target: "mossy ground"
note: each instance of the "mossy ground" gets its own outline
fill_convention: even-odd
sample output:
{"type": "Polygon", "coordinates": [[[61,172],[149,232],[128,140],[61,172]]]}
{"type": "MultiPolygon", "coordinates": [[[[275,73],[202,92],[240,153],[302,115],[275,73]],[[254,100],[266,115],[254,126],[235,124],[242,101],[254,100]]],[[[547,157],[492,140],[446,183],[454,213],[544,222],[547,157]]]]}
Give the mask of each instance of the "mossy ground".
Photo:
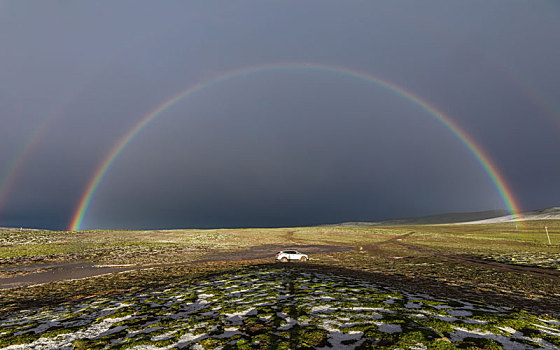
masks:
{"type": "Polygon", "coordinates": [[[119,348],[153,349],[157,348],[232,349],[357,348],[472,349],[517,348],[559,348],[560,287],[558,269],[560,220],[543,222],[529,222],[517,227],[513,224],[374,227],[330,227],[230,230],[109,231],[61,232],[14,230],[0,234],[0,273],[13,274],[13,269],[29,263],[81,261],[122,264],[182,263],[79,280],[49,283],[29,288],[16,288],[0,291],[0,344],[11,349],[46,348],[90,349],[119,348]],[[285,246],[304,244],[347,246],[349,251],[310,255],[313,264],[291,264],[279,266],[254,260],[248,253],[252,247],[262,246],[263,242],[285,246]],[[251,260],[182,265],[200,259],[218,256],[224,252],[251,260]],[[549,245],[542,228],[548,226],[553,245],[549,245]]]}
{"type": "Polygon", "coordinates": [[[339,348],[358,349],[381,348],[448,349],[462,348],[469,349],[533,348],[555,349],[560,345],[560,322],[550,317],[538,316],[522,311],[453,299],[435,298],[425,294],[408,293],[380,286],[358,278],[284,266],[263,265],[258,267],[246,267],[193,281],[176,281],[164,287],[158,287],[22,311],[0,320],[0,345],[5,349],[52,348],[99,349],[294,349],[339,348]]]}

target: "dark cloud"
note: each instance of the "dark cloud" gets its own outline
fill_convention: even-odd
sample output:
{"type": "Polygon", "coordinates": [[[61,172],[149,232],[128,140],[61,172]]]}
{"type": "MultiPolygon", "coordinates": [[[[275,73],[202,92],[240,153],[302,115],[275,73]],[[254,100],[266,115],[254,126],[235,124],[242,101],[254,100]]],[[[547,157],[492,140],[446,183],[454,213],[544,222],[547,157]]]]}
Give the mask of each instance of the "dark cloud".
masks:
{"type": "MultiPolygon", "coordinates": [[[[278,62],[307,62],[342,66],[376,75],[416,93],[451,117],[488,153],[526,210],[557,205],[560,192],[556,177],[560,170],[560,115],[557,59],[560,55],[558,7],[552,3],[416,1],[359,3],[286,1],[277,3],[171,2],[164,4],[134,1],[82,3],[48,2],[32,4],[12,1],[0,3],[0,75],[5,83],[0,86],[0,181],[5,181],[14,162],[34,133],[44,129],[27,156],[0,212],[0,226],[66,227],[90,178],[116,142],[148,112],[183,89],[235,69],[278,62]]],[[[242,76],[207,88],[177,103],[139,133],[117,158],[96,192],[84,222],[86,228],[226,227],[303,225],[354,220],[370,220],[447,212],[504,208],[504,204],[483,167],[451,131],[411,101],[372,84],[346,76],[312,70],[285,70],[242,76]]]]}

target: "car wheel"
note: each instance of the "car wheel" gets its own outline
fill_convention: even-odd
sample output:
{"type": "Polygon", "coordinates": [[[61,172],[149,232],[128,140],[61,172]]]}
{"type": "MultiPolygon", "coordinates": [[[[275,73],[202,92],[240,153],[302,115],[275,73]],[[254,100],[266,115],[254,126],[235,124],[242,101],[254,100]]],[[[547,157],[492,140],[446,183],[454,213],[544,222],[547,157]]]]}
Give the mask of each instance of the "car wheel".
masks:
{"type": "Polygon", "coordinates": [[[303,256],[303,257],[300,258],[301,263],[302,262],[306,262],[308,259],[307,258],[303,256]]]}
{"type": "Polygon", "coordinates": [[[281,260],[281,262],[286,262],[289,260],[285,257],[282,257],[281,260]]]}

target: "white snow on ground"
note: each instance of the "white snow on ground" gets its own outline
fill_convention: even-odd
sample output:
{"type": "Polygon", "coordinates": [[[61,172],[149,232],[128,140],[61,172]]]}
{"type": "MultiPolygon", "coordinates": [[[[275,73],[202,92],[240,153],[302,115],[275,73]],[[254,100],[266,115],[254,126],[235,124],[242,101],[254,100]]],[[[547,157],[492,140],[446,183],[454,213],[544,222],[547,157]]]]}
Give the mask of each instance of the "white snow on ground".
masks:
{"type": "MultiPolygon", "coordinates": [[[[195,285],[179,285],[164,292],[160,290],[110,299],[101,298],[91,303],[71,304],[34,311],[29,310],[0,321],[0,338],[4,329],[17,326],[23,329],[21,333],[33,330],[40,332],[49,331],[51,327],[82,324],[86,327],[73,333],[63,334],[50,338],[40,338],[29,344],[13,345],[5,349],[13,350],[34,349],[71,349],[73,340],[115,334],[114,342],[120,342],[123,336],[116,333],[127,328],[120,326],[111,328],[116,322],[142,320],[152,308],[159,311],[142,324],[129,331],[128,336],[154,332],[152,341],[173,339],[174,344],[159,348],[149,345],[140,345],[132,349],[141,350],[168,349],[175,347],[201,348],[199,342],[209,337],[226,343],[233,335],[247,339],[243,325],[246,317],[272,328],[277,337],[297,325],[311,329],[322,329],[328,332],[329,349],[352,349],[366,341],[363,330],[369,328],[390,334],[397,334],[409,331],[411,325],[417,325],[435,319],[446,322],[459,322],[450,325],[456,329],[451,335],[450,340],[456,342],[468,337],[481,337],[495,340],[508,349],[530,349],[528,345],[515,341],[515,339],[539,343],[544,350],[556,348],[543,340],[524,337],[521,331],[489,321],[476,320],[480,313],[486,313],[492,317],[507,316],[507,309],[463,302],[459,300],[432,298],[426,295],[407,293],[381,288],[359,280],[315,273],[299,274],[282,270],[260,274],[261,278],[248,278],[242,274],[195,285]],[[512,335],[469,330],[456,327],[461,322],[483,325],[489,323],[512,335]],[[125,306],[124,312],[137,310],[138,314],[114,318],[103,318],[125,306]],[[157,322],[165,318],[173,320],[172,325],[158,326],[157,322]],[[189,295],[194,288],[198,298],[192,302],[189,295]],[[296,318],[289,316],[293,307],[301,316],[296,318]],[[190,332],[178,338],[178,330],[190,332]],[[291,294],[288,290],[296,287],[297,293],[291,294]],[[391,321],[382,321],[390,313],[391,321]],[[378,295],[386,296],[390,294],[384,302],[378,295]],[[386,308],[372,307],[383,303],[386,308]],[[230,312],[232,306],[238,307],[237,311],[230,312]],[[200,316],[198,324],[191,322],[200,316]],[[38,321],[38,325],[28,323],[33,320],[38,321]]],[[[534,324],[543,333],[560,338],[560,321],[544,318],[541,324],[534,324]]],[[[427,345],[418,343],[413,349],[425,349],[427,345]]]]}
{"type": "Polygon", "coordinates": [[[251,315],[255,315],[257,314],[257,310],[253,308],[247,308],[243,310],[235,313],[225,313],[225,317],[226,316],[231,319],[233,318],[251,315]]]}
{"type": "Polygon", "coordinates": [[[493,218],[482,220],[473,221],[455,224],[484,224],[491,223],[512,222],[519,221],[542,220],[555,220],[560,219],[560,207],[552,207],[550,208],[542,209],[538,210],[525,212],[521,213],[517,216],[509,215],[493,218]]]}
{"type": "Polygon", "coordinates": [[[356,312],[371,311],[376,311],[383,310],[383,309],[368,307],[353,307],[349,309],[356,312]]]}
{"type": "Polygon", "coordinates": [[[180,337],[177,344],[185,344],[185,345],[193,342],[196,340],[203,339],[207,337],[209,335],[204,333],[203,334],[195,335],[191,333],[186,333],[180,337]]]}
{"type": "Polygon", "coordinates": [[[502,327],[496,327],[502,330],[511,334],[515,334],[517,331],[514,329],[510,327],[504,326],[500,326],[502,327]]]}
{"type": "Polygon", "coordinates": [[[298,324],[298,322],[297,320],[290,317],[288,317],[285,319],[287,323],[284,325],[278,328],[278,330],[285,331],[283,330],[288,330],[290,329],[297,324],[298,324]]]}
{"type": "MultiPolygon", "coordinates": [[[[174,330],[163,334],[154,336],[152,339],[155,341],[159,341],[161,340],[168,339],[172,334],[176,333],[176,330],[174,330]]],[[[163,327],[157,327],[161,329],[163,327]]]]}
{"type": "Polygon", "coordinates": [[[548,320],[540,319],[539,317],[539,321],[550,324],[555,325],[560,325],[560,321],[548,320]]]}
{"type": "Polygon", "coordinates": [[[364,340],[360,339],[363,333],[359,332],[351,333],[348,334],[337,331],[330,331],[328,336],[328,340],[332,347],[325,346],[317,349],[338,349],[343,350],[347,349],[350,350],[355,349],[355,347],[360,345],[364,340]],[[356,340],[356,343],[346,345],[341,342],[349,340],[356,340]]]}
{"type": "Polygon", "coordinates": [[[549,334],[560,337],[560,330],[544,326],[540,325],[535,325],[539,328],[544,332],[548,334],[549,334]]]}
{"type": "Polygon", "coordinates": [[[459,320],[458,318],[450,316],[440,315],[435,315],[436,318],[443,321],[449,322],[453,322],[459,320]]]}
{"type": "Polygon", "coordinates": [[[312,308],[310,312],[313,313],[330,313],[335,311],[337,310],[331,307],[333,306],[329,305],[319,305],[321,306],[316,306],[312,308]]]}
{"type": "MultiPolygon", "coordinates": [[[[526,345],[512,340],[508,337],[487,332],[482,332],[463,329],[458,328],[450,335],[450,340],[455,341],[462,340],[467,337],[480,338],[485,338],[492,339],[498,342],[502,345],[504,349],[518,350],[523,350],[531,348],[526,345]]],[[[559,348],[553,345],[540,343],[539,349],[550,350],[556,350],[559,348]]],[[[519,336],[518,338],[533,341],[539,341],[539,339],[534,339],[526,337],[519,336]]]]}
{"type": "Polygon", "coordinates": [[[466,318],[461,320],[465,323],[472,324],[478,324],[482,325],[487,324],[489,323],[486,321],[481,320],[477,320],[466,318]]]}
{"type": "Polygon", "coordinates": [[[335,333],[340,332],[338,328],[339,324],[335,322],[323,322],[322,325],[322,329],[323,329],[331,333],[335,333]]]}
{"type": "Polygon", "coordinates": [[[86,329],[71,333],[58,335],[56,338],[40,338],[32,343],[23,345],[14,345],[4,348],[5,350],[46,349],[60,349],[65,348],[72,349],[72,342],[77,339],[86,338],[90,338],[98,336],[117,332],[123,329],[122,327],[115,327],[109,331],[112,324],[128,319],[131,316],[124,316],[126,317],[104,319],[99,323],[94,323],[86,329]]]}

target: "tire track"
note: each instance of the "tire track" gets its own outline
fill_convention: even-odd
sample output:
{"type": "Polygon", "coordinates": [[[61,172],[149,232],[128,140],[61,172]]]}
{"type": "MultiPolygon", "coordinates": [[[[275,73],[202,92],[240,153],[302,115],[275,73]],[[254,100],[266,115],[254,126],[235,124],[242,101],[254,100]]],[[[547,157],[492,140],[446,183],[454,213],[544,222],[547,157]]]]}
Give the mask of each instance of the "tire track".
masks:
{"type": "Polygon", "coordinates": [[[411,250],[433,255],[456,262],[468,264],[501,271],[536,275],[558,280],[560,280],[560,271],[529,266],[515,265],[482,259],[477,257],[457,254],[448,252],[444,252],[426,247],[408,243],[400,242],[395,240],[390,243],[392,243],[411,250]]]}

